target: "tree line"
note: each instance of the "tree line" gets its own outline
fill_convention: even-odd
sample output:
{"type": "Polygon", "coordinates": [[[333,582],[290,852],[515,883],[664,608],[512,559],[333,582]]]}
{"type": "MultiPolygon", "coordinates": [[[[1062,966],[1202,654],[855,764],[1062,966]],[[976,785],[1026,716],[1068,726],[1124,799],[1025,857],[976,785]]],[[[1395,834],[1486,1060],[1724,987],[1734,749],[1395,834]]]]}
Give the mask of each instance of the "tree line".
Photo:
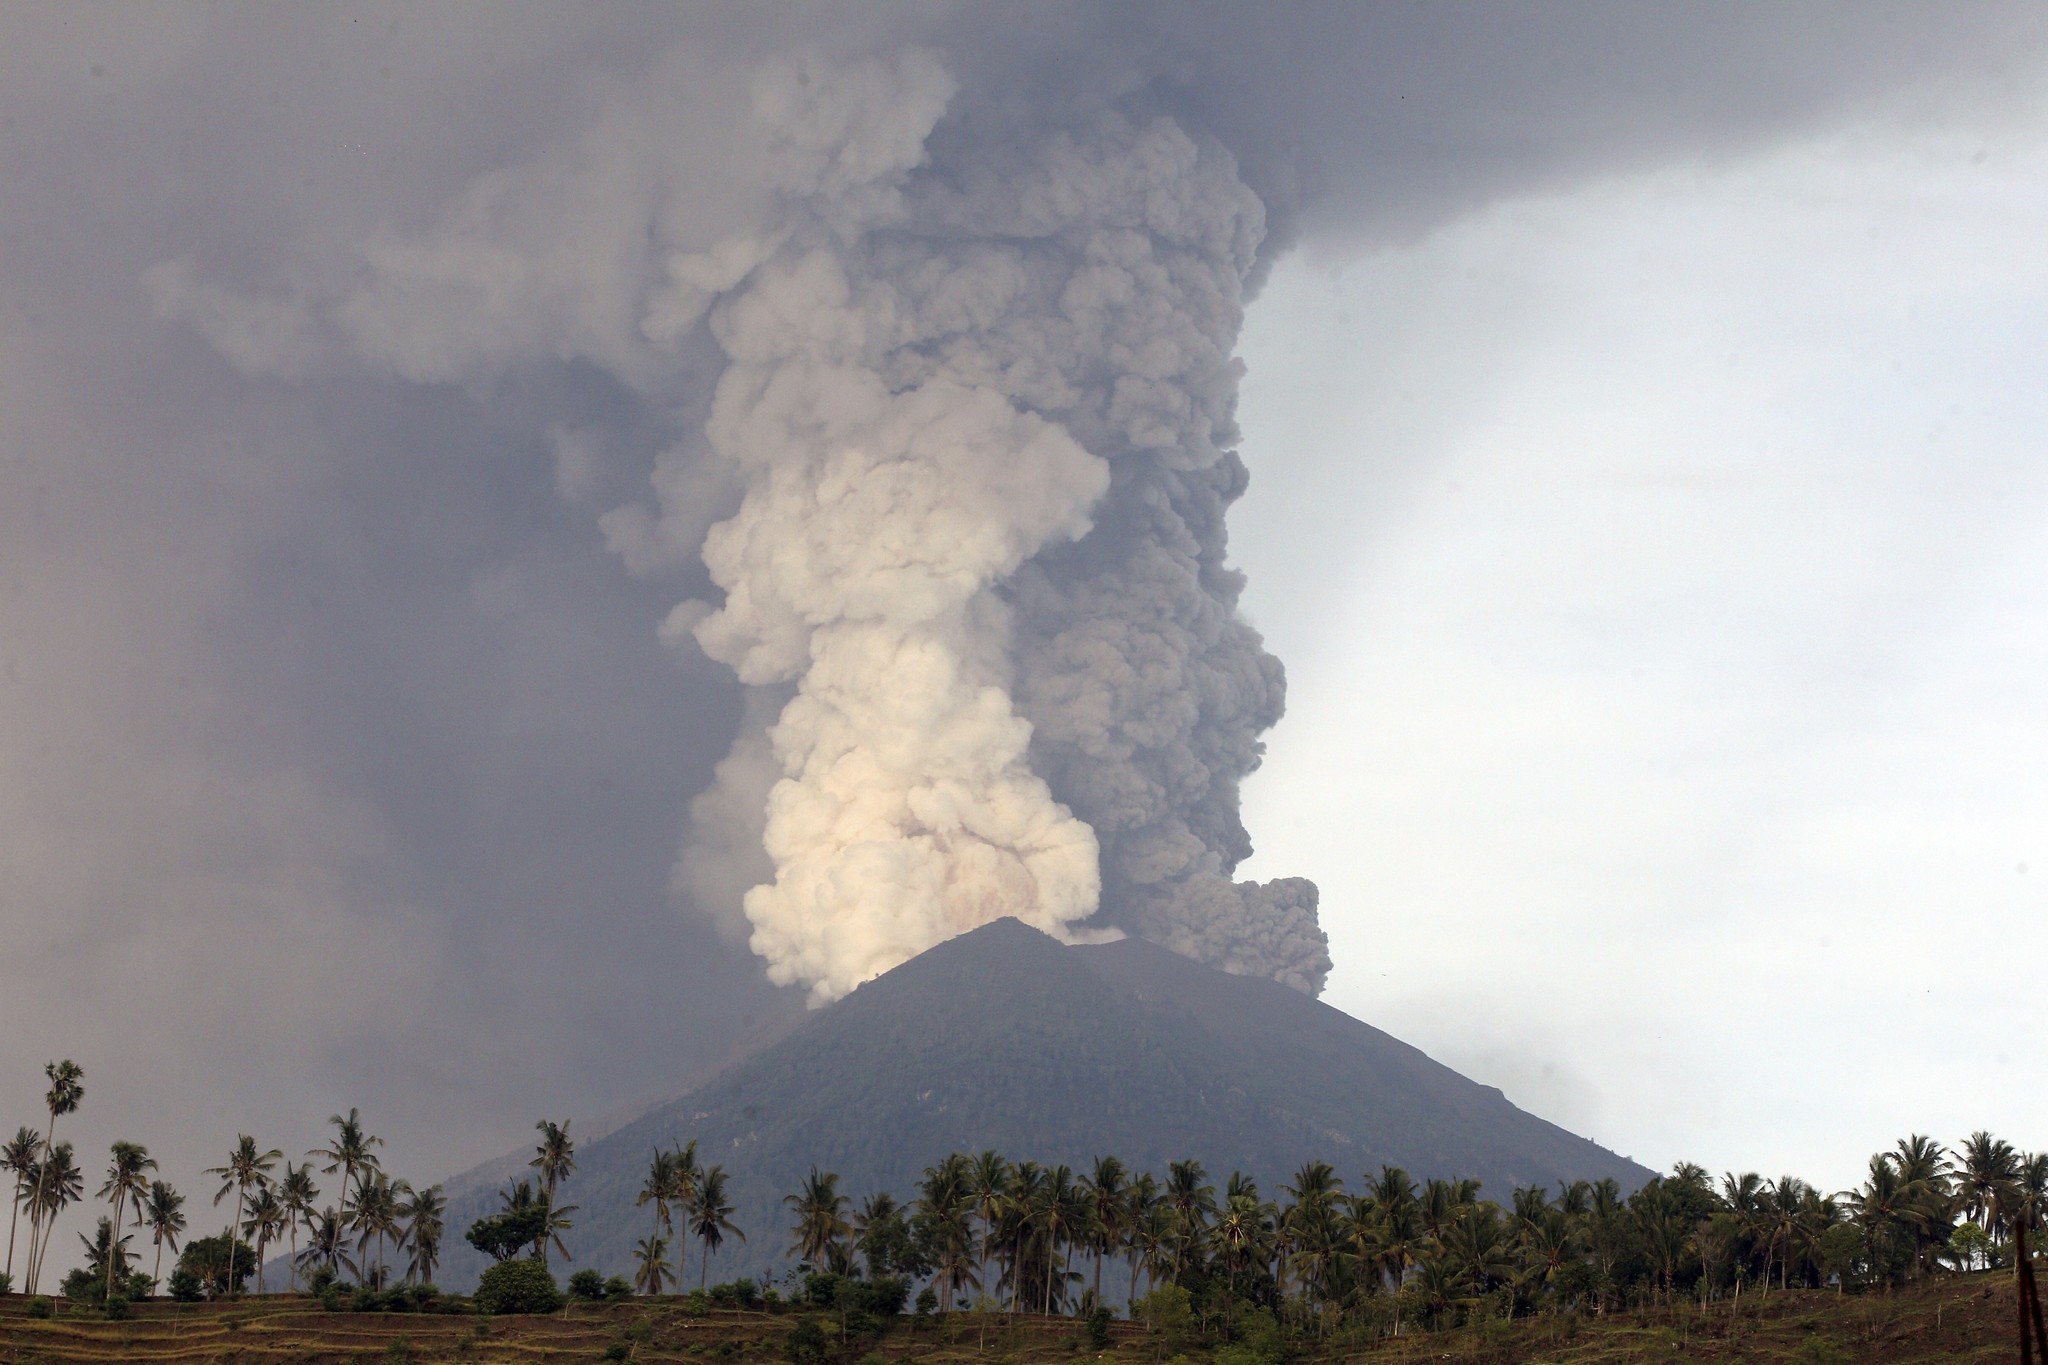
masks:
{"type": "MultiPolygon", "coordinates": [[[[925,1170],[909,1200],[876,1191],[855,1204],[835,1173],[814,1168],[788,1197],[788,1289],[815,1301],[819,1278],[898,1286],[882,1297],[898,1301],[915,1285],[924,1310],[1099,1315],[1109,1310],[1105,1273],[1132,1315],[1184,1319],[1229,1331],[1250,1313],[1293,1333],[1381,1332],[1559,1310],[1590,1312],[1689,1298],[1705,1305],[1802,1287],[1847,1291],[2006,1262],[2016,1232],[2038,1236],[2048,1215],[2048,1154],[2027,1154],[1982,1131],[1952,1149],[1915,1134],[1872,1156],[1861,1186],[1830,1195],[1795,1177],[1711,1173],[1688,1162],[1626,1194],[1614,1180],[1514,1189],[1505,1203],[1484,1197],[1477,1180],[1416,1178],[1389,1164],[1348,1184],[1329,1162],[1307,1162],[1269,1198],[1251,1176],[1231,1172],[1218,1188],[1199,1161],[1172,1161],[1161,1175],[1103,1156],[1084,1171],[986,1152],[950,1154],[925,1170]]],[[[109,1302],[156,1293],[166,1249],[179,1258],[166,1288],[179,1299],[239,1292],[252,1273],[262,1293],[268,1253],[287,1248],[288,1290],[328,1290],[346,1275],[377,1292],[393,1281],[429,1288],[440,1260],[447,1201],[439,1185],[418,1189],[384,1171],[374,1137],[354,1109],[328,1118],[329,1140],[296,1165],[244,1134],[214,1169],[222,1231],[186,1242],[185,1201],[139,1143],[114,1142],[98,1197],[109,1206],[60,1289],[67,1297],[109,1302]],[[145,1233],[154,1251],[150,1274],[141,1274],[128,1228],[145,1233]],[[316,1173],[335,1179],[334,1198],[323,1205],[316,1173]]],[[[690,1248],[696,1242],[695,1294],[724,1302],[773,1302],[776,1292],[741,1280],[706,1291],[712,1264],[728,1240],[742,1241],[722,1166],[702,1164],[695,1141],[653,1152],[637,1200],[650,1220],[627,1281],[579,1271],[570,1288],[585,1295],[669,1293],[691,1281],[690,1248]]],[[[577,1207],[562,1198],[577,1165],[569,1124],[542,1120],[530,1167],[464,1235],[507,1281],[540,1279],[553,1294],[552,1257],[569,1262],[577,1207]]],[[[24,1292],[39,1292],[57,1214],[83,1197],[84,1175],[56,1128],[83,1100],[83,1071],[68,1060],[49,1064],[44,1131],[23,1127],[0,1151],[14,1188],[3,1288],[13,1288],[17,1231],[26,1213],[24,1292]]]]}

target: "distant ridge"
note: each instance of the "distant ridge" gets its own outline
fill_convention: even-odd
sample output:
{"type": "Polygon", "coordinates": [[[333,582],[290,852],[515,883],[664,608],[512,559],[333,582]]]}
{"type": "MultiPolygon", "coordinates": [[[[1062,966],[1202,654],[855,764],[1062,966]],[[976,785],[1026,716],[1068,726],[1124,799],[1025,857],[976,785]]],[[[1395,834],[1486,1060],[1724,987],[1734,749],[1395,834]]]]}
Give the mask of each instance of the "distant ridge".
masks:
{"type": "MultiPolygon", "coordinates": [[[[841,1173],[841,1190],[856,1199],[883,1188],[908,1201],[922,1169],[955,1149],[1085,1167],[1097,1155],[1116,1154],[1137,1171],[1195,1157],[1219,1185],[1233,1169],[1251,1173],[1270,1194],[1306,1160],[1328,1159],[1351,1186],[1386,1162],[1417,1176],[1474,1176],[1503,1201],[1513,1186],[1612,1177],[1631,1190],[1653,1172],[1530,1114],[1393,1037],[1276,982],[1228,975],[1141,940],[1071,948],[1010,918],[947,941],[800,1021],[791,1032],[581,1148],[564,1199],[580,1206],[568,1241],[579,1267],[626,1273],[634,1240],[650,1233],[651,1213],[634,1205],[652,1150],[697,1138],[702,1161],[724,1165],[745,1244],[731,1243],[710,1268],[713,1281],[782,1267],[789,1221],[781,1202],[813,1165],[841,1173]]],[[[451,1183],[445,1283],[464,1286],[482,1267],[460,1232],[497,1202],[478,1177],[513,1168],[501,1159],[451,1183]]]]}

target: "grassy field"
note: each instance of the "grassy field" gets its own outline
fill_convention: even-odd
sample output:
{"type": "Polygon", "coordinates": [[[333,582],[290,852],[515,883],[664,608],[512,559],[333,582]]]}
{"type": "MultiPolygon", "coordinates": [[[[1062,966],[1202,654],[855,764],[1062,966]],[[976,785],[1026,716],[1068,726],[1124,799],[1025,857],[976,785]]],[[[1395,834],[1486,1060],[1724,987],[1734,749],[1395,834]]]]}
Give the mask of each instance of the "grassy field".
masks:
{"type": "MultiPolygon", "coordinates": [[[[563,1315],[485,1319],[469,1314],[335,1314],[286,1296],[251,1297],[228,1306],[142,1303],[125,1322],[60,1307],[50,1320],[27,1318],[22,1295],[0,1300],[0,1363],[54,1365],[60,1362],[288,1362],[324,1365],[449,1361],[502,1362],[629,1360],[647,1362],[781,1361],[793,1317],[730,1311],[692,1318],[676,1300],[576,1306],[563,1315]]],[[[1600,1319],[1531,1319],[1443,1333],[1413,1333],[1366,1347],[1301,1352],[1301,1362],[1371,1361],[1378,1365],[1465,1362],[1476,1365],[1621,1365],[1625,1362],[1704,1361],[1822,1365],[1910,1365],[1914,1362],[2015,1361],[2013,1289],[2009,1274],[1995,1273],[1945,1279],[1891,1295],[1776,1294],[1731,1316],[1726,1306],[1613,1314],[1600,1319]]],[[[899,1324],[879,1337],[847,1344],[847,1362],[875,1352],[893,1362],[1130,1362],[1157,1362],[1172,1354],[1139,1327],[1117,1323],[1109,1350],[1091,1351],[1071,1320],[1024,1317],[1011,1327],[996,1318],[984,1341],[972,1318],[958,1317],[943,1326],[899,1324]]],[[[1187,1349],[1191,1365],[1203,1365],[1207,1352],[1187,1349]]]]}

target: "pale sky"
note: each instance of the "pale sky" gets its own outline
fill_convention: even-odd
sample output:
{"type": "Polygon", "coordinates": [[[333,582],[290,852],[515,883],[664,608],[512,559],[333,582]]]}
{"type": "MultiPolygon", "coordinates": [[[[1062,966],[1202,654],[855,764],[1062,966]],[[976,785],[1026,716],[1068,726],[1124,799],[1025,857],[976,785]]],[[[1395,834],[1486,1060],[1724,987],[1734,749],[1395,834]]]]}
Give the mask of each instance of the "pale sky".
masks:
{"type": "Polygon", "coordinates": [[[1792,1171],[1831,1189],[1854,1183],[1869,1152],[1912,1130],[1952,1141],[1978,1126],[2033,1144],[2048,1124],[2038,1042],[2048,1024],[2037,959],[2048,894],[2048,126],[2041,103],[1985,101],[1931,119],[1924,108],[1866,118],[1759,154],[1604,179],[1562,194],[1512,199],[1393,250],[1291,257],[1251,314],[1243,412],[1255,481],[1233,524],[1252,617],[1290,668],[1290,709],[1247,800],[1258,871],[1301,870],[1321,883],[1336,967],[1326,999],[1646,1164],[1792,1171]]]}

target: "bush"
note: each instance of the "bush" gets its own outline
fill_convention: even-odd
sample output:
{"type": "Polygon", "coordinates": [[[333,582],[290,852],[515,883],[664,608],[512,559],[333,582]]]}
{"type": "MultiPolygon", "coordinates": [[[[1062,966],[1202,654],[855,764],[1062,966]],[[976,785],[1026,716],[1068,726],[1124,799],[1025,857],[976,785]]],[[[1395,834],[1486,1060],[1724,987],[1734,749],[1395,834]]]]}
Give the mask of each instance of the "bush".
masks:
{"type": "Polygon", "coordinates": [[[104,1311],[107,1318],[111,1320],[121,1320],[129,1317],[129,1300],[123,1295],[118,1293],[106,1299],[104,1306],[104,1311]]]}
{"type": "Polygon", "coordinates": [[[481,1310],[493,1314],[525,1314],[554,1312],[562,1306],[563,1296],[547,1267],[534,1259],[518,1259],[500,1262],[488,1268],[481,1278],[474,1300],[481,1310]]]}
{"type": "Polygon", "coordinates": [[[75,1303],[98,1304],[104,1296],[104,1282],[99,1272],[80,1267],[68,1272],[60,1283],[59,1290],[62,1297],[75,1303]]]}
{"type": "Polygon", "coordinates": [[[137,1270],[128,1277],[124,1295],[132,1302],[148,1300],[154,1296],[156,1285],[151,1277],[137,1270]]]}
{"type": "Polygon", "coordinates": [[[167,1281],[167,1291],[170,1298],[179,1303],[191,1303],[200,1301],[205,1295],[204,1284],[193,1271],[181,1265],[173,1270],[167,1281]]]}
{"type": "Polygon", "coordinates": [[[351,1306],[353,1294],[353,1287],[341,1282],[330,1279],[321,1289],[318,1296],[324,1310],[330,1312],[347,1311],[351,1306]]]}
{"type": "Polygon", "coordinates": [[[607,1346],[602,1354],[601,1359],[609,1361],[624,1361],[630,1359],[632,1349],[626,1342],[613,1342],[607,1346]]]}
{"type": "Polygon", "coordinates": [[[28,1300],[25,1311],[28,1318],[41,1319],[48,1319],[52,1317],[54,1309],[53,1302],[48,1296],[35,1295],[28,1300]]]}
{"type": "Polygon", "coordinates": [[[0,1272],[0,1296],[4,1296],[12,1292],[12,1285],[11,1276],[4,1272],[0,1272]]]}
{"type": "Polygon", "coordinates": [[[604,1299],[607,1293],[604,1277],[594,1269],[583,1269],[572,1273],[567,1282],[567,1292],[571,1298],[592,1302],[604,1299]]]}
{"type": "Polygon", "coordinates": [[[407,1291],[415,1307],[422,1312],[429,1311],[442,1296],[442,1291],[429,1281],[409,1286],[407,1291]]]}
{"type": "Polygon", "coordinates": [[[824,1329],[815,1318],[805,1317],[792,1326],[785,1339],[785,1353],[793,1365],[824,1365],[830,1354],[830,1345],[824,1329]]]}
{"type": "Polygon", "coordinates": [[[1168,1284],[1151,1290],[1137,1305],[1137,1316],[1169,1350],[1178,1350],[1187,1343],[1194,1325],[1190,1293],[1183,1286],[1168,1284]]]}
{"type": "Polygon", "coordinates": [[[683,1307],[685,1315],[691,1317],[702,1317],[708,1314],[711,1308],[711,1301],[708,1294],[702,1289],[694,1289],[687,1295],[683,1307]]]}
{"type": "Polygon", "coordinates": [[[256,1256],[248,1243],[237,1238],[232,1241],[224,1233],[188,1242],[180,1256],[179,1268],[192,1272],[211,1296],[217,1296],[231,1291],[239,1292],[254,1272],[256,1256]],[[229,1269],[233,1265],[232,1284],[229,1269]]]}
{"type": "Polygon", "coordinates": [[[606,1280],[603,1287],[604,1294],[607,1299],[627,1299],[633,1296],[634,1291],[630,1282],[621,1276],[614,1275],[606,1280]]]}
{"type": "Polygon", "coordinates": [[[1106,1306],[1097,1305],[1086,1320],[1087,1337],[1090,1348],[1099,1351],[1107,1349],[1111,1346],[1111,1334],[1110,1330],[1111,1312],[1106,1306]]]}
{"type": "Polygon", "coordinates": [[[927,1284],[918,1294],[915,1301],[914,1316],[921,1321],[929,1318],[937,1312],[939,1300],[935,1290],[927,1284]]]}

